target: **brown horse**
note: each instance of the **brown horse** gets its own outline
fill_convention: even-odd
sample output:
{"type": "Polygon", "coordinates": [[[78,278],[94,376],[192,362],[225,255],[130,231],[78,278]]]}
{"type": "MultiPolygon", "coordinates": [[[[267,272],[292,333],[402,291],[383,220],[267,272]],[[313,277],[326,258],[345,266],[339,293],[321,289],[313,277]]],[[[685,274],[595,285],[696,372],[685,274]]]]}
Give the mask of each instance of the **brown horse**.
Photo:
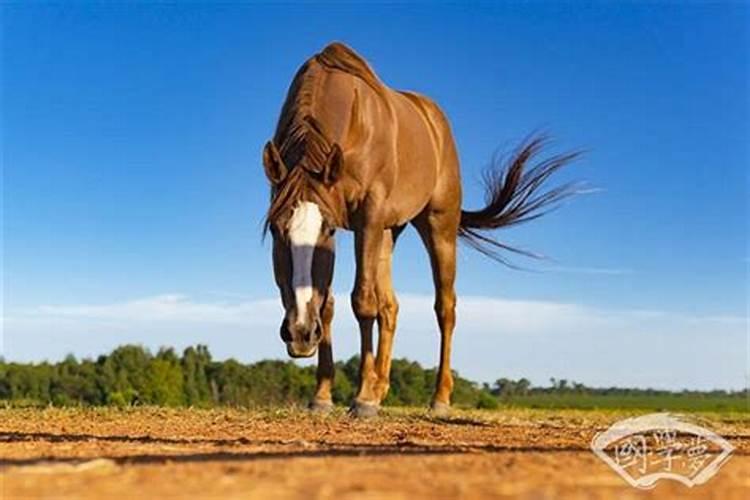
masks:
{"type": "Polygon", "coordinates": [[[455,323],[456,243],[459,236],[485,254],[503,260],[498,251],[510,248],[482,233],[486,230],[512,225],[538,217],[548,207],[573,192],[569,184],[540,194],[539,187],[550,175],[574,157],[576,153],[551,157],[531,169],[525,168],[543,145],[543,139],[534,138],[526,142],[509,161],[507,169],[487,176],[488,206],[478,211],[463,211],[458,156],[448,121],[436,104],[420,94],[393,90],[383,84],[362,57],[343,44],[333,43],[304,63],[295,76],[284,103],[273,140],[267,143],[262,154],[265,172],[271,185],[271,202],[265,225],[273,234],[273,269],[286,313],[279,332],[291,357],[310,357],[318,351],[317,387],[312,406],[316,410],[330,409],[334,371],[331,340],[331,324],[334,306],[331,285],[335,252],[334,233],[337,228],[352,230],[355,236],[356,278],[350,300],[361,334],[360,383],[352,410],[358,415],[373,415],[388,392],[392,345],[398,308],[391,281],[391,256],[398,237],[408,222],[416,228],[429,253],[435,289],[435,311],[441,335],[439,372],[431,408],[442,413],[449,408],[453,381],[450,365],[451,341],[455,323]],[[379,335],[376,357],[373,353],[373,325],[377,320],[379,335]]]}

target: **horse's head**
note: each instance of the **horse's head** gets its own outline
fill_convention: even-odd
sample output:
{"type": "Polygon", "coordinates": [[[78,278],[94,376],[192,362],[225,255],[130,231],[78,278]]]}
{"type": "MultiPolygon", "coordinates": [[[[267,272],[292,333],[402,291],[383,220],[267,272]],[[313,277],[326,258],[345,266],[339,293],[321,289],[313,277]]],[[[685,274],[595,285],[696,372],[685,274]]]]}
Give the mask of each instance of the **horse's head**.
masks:
{"type": "Polygon", "coordinates": [[[335,227],[326,220],[317,202],[309,201],[304,195],[287,197],[288,203],[284,203],[284,193],[296,188],[289,185],[295,179],[287,179],[288,174],[271,142],[264,152],[264,163],[267,175],[274,189],[279,204],[272,204],[272,210],[266,224],[273,237],[273,265],[275,280],[279,289],[285,312],[280,329],[281,338],[286,344],[288,354],[293,357],[309,357],[315,354],[322,335],[321,311],[327,299],[333,275],[335,248],[335,227]]]}
{"type": "Polygon", "coordinates": [[[299,202],[292,210],[290,216],[269,224],[273,237],[273,267],[276,282],[280,292],[285,312],[280,331],[281,337],[286,344],[289,355],[293,357],[309,357],[315,353],[322,334],[321,309],[327,297],[333,274],[335,244],[334,239],[334,230],[325,223],[317,204],[310,202],[299,202]]]}

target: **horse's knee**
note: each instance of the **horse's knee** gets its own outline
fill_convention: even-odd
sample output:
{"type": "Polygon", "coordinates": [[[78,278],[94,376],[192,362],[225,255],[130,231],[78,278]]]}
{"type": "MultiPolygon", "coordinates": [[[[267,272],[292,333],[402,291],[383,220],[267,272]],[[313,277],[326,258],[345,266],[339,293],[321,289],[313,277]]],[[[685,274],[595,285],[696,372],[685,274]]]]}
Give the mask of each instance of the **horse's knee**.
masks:
{"type": "Polygon", "coordinates": [[[360,320],[375,319],[378,313],[378,305],[377,298],[374,286],[359,286],[352,292],[351,299],[352,309],[357,319],[360,320]]]}
{"type": "Polygon", "coordinates": [[[455,324],[455,320],[456,296],[454,292],[449,293],[440,294],[436,300],[434,305],[434,309],[438,320],[442,328],[452,329],[455,324]]]}
{"type": "Polygon", "coordinates": [[[380,298],[378,306],[378,318],[384,328],[391,330],[395,329],[396,320],[399,310],[399,304],[395,297],[391,294],[390,294],[380,298]]]}

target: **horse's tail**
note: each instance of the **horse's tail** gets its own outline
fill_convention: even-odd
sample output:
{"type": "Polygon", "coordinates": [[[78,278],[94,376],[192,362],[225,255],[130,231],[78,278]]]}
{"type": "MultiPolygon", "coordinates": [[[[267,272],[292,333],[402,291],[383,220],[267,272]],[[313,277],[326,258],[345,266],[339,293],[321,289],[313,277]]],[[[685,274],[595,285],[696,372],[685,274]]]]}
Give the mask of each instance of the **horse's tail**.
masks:
{"type": "Polygon", "coordinates": [[[536,158],[547,142],[547,137],[536,135],[524,141],[515,153],[497,167],[499,161],[494,161],[484,175],[486,198],[486,206],[480,210],[470,211],[462,210],[458,235],[471,246],[492,259],[511,265],[503,255],[505,250],[531,257],[540,257],[539,255],[498,241],[489,235],[487,231],[518,224],[538,218],[559,206],[562,200],[579,192],[577,183],[568,183],[549,189],[544,189],[547,179],[558,170],[580,156],[580,151],[555,155],[537,162],[536,158]]]}

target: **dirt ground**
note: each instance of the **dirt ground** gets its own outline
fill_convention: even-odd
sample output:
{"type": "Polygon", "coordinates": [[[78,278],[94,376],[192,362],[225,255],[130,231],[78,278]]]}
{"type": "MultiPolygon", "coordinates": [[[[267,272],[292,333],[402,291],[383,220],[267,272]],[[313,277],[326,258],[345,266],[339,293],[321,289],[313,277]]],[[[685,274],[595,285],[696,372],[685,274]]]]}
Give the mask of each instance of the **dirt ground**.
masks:
{"type": "Polygon", "coordinates": [[[631,413],[523,410],[483,412],[454,411],[450,417],[438,420],[422,410],[385,409],[384,415],[371,419],[353,419],[341,410],[330,416],[316,416],[301,410],[287,409],[275,411],[168,409],[147,408],[122,410],[0,409],[0,497],[5,498],[53,497],[82,498],[218,497],[225,498],[496,498],[507,497],[544,498],[572,497],[597,498],[750,498],[750,419],[737,415],[703,415],[701,423],[727,438],[737,450],[709,483],[691,488],[673,481],[661,481],[649,492],[632,488],[589,450],[589,444],[595,433],[631,413]]]}

